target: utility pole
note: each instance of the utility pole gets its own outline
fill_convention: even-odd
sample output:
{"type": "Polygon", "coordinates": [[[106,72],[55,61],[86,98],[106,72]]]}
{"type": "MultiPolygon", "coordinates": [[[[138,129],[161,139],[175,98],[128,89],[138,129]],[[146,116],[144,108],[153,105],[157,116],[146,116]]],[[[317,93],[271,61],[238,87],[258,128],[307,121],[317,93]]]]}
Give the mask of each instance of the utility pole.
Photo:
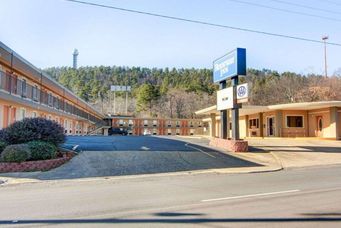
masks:
{"type": "Polygon", "coordinates": [[[111,116],[112,114],[112,94],[111,90],[108,91],[109,103],[109,111],[108,114],[109,112],[111,116]]]}
{"type": "Polygon", "coordinates": [[[116,95],[114,90],[113,95],[113,104],[114,102],[113,107],[114,110],[113,111],[114,116],[116,112],[116,95]]]}
{"type": "Polygon", "coordinates": [[[328,77],[327,70],[327,45],[326,41],[330,38],[327,36],[323,36],[322,39],[324,43],[324,54],[325,70],[325,75],[326,79],[328,77]]]}
{"type": "Polygon", "coordinates": [[[125,108],[125,113],[127,116],[128,112],[128,94],[127,87],[126,85],[125,99],[126,97],[125,108]]]}

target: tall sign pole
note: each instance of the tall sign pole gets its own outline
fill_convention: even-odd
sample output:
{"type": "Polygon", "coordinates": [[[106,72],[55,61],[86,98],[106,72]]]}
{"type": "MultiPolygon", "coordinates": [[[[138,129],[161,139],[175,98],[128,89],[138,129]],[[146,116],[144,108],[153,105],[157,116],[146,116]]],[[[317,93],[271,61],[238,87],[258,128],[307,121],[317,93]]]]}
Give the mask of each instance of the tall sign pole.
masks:
{"type": "MultiPolygon", "coordinates": [[[[113,99],[113,112],[115,115],[116,111],[116,92],[125,92],[125,112],[127,115],[128,111],[128,92],[132,91],[131,90],[131,86],[126,86],[128,85],[123,86],[117,85],[111,85],[110,89],[111,93],[112,91],[114,96],[113,99]]],[[[118,112],[119,114],[119,109],[118,112]]]]}
{"type": "Polygon", "coordinates": [[[114,90],[113,95],[113,113],[115,116],[116,110],[116,94],[114,90]]]}
{"type": "Polygon", "coordinates": [[[220,84],[220,89],[217,93],[217,108],[220,112],[221,120],[221,139],[227,139],[227,110],[230,109],[232,110],[232,137],[235,141],[240,139],[239,132],[239,108],[241,107],[238,103],[238,97],[243,98],[247,97],[247,85],[243,85],[241,91],[245,91],[245,93],[239,93],[237,92],[239,85],[239,75],[246,75],[246,49],[238,48],[220,58],[219,58],[213,62],[213,81],[220,84]],[[226,80],[231,80],[232,87],[226,88],[226,80]]]}
{"type": "Polygon", "coordinates": [[[125,113],[127,116],[128,112],[128,92],[126,89],[125,96],[126,100],[125,105],[125,113]]]}
{"type": "MultiPolygon", "coordinates": [[[[227,139],[228,124],[227,121],[227,110],[221,110],[220,113],[220,117],[221,127],[220,132],[221,130],[221,138],[226,139],[227,139]]],[[[220,82],[220,90],[225,89],[226,87],[226,80],[224,80],[220,82]]]]}
{"type": "Polygon", "coordinates": [[[233,93],[233,99],[232,118],[232,138],[236,140],[239,140],[240,136],[239,135],[239,106],[237,102],[237,87],[239,82],[239,78],[237,75],[236,77],[232,77],[232,81],[233,93]]]}

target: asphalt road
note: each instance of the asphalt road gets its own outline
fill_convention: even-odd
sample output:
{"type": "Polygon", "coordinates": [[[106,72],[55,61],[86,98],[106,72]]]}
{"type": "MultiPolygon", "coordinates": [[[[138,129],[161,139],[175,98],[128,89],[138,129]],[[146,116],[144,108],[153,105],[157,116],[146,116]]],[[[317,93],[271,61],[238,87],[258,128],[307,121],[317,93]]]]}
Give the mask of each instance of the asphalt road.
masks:
{"type": "Polygon", "coordinates": [[[69,162],[53,170],[45,172],[21,173],[1,174],[0,176],[10,176],[34,178],[47,180],[50,179],[68,179],[92,177],[116,176],[125,175],[146,174],[197,170],[217,168],[224,168],[257,166],[259,165],[227,155],[210,148],[179,140],[178,137],[126,136],[115,136],[111,137],[97,136],[88,136],[84,137],[78,136],[68,137],[64,146],[70,149],[75,148],[81,152],[69,162]]]}
{"type": "Polygon", "coordinates": [[[133,178],[120,178],[85,181],[74,180],[66,181],[52,181],[29,184],[9,185],[0,186],[0,226],[57,226],[70,227],[74,226],[91,227],[115,226],[136,227],[341,227],[341,165],[333,167],[325,167],[298,169],[276,172],[232,175],[228,174],[210,174],[133,178]]]}

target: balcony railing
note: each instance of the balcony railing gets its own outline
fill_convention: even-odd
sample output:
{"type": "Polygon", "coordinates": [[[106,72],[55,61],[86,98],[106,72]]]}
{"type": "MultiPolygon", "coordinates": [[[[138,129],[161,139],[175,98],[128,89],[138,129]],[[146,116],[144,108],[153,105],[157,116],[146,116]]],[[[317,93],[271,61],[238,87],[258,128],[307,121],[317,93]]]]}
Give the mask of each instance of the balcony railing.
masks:
{"type": "Polygon", "coordinates": [[[28,85],[25,80],[18,79],[16,76],[0,71],[0,89],[8,92],[9,94],[36,102],[64,112],[78,116],[83,118],[88,119],[93,122],[102,122],[102,120],[80,109],[73,105],[69,104],[62,99],[52,95],[52,94],[40,89],[36,86],[28,85]]]}

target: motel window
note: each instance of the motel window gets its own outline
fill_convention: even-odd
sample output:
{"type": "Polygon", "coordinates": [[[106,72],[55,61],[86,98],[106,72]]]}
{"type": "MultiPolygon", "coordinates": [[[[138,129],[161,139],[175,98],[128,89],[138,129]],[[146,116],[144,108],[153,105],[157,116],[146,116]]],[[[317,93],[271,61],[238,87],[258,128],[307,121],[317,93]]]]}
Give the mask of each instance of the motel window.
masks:
{"type": "Polygon", "coordinates": [[[38,101],[38,87],[36,84],[33,88],[32,86],[32,96],[34,101],[38,101]]]}
{"type": "Polygon", "coordinates": [[[130,127],[131,126],[133,125],[133,120],[129,120],[128,122],[130,127]]]}
{"type": "Polygon", "coordinates": [[[286,124],[288,128],[303,128],[303,116],[287,116],[286,119],[286,124]]]}
{"type": "Polygon", "coordinates": [[[49,106],[53,106],[53,97],[51,93],[49,93],[48,96],[48,104],[49,106]]]}
{"type": "Polygon", "coordinates": [[[169,119],[168,123],[168,127],[171,127],[172,125],[171,121],[169,119]]]}
{"type": "Polygon", "coordinates": [[[190,121],[190,127],[193,127],[193,123],[194,122],[190,121]]]}
{"type": "Polygon", "coordinates": [[[190,129],[190,135],[194,135],[195,130],[194,129],[190,129]]]}
{"type": "Polygon", "coordinates": [[[144,120],[144,126],[148,126],[148,120],[144,120]]]}
{"type": "Polygon", "coordinates": [[[26,117],[26,110],[23,108],[22,107],[19,111],[19,118],[17,119],[22,120],[26,117]]]}
{"type": "Polygon", "coordinates": [[[119,126],[123,126],[124,122],[123,119],[120,119],[119,122],[119,126]]]}
{"type": "Polygon", "coordinates": [[[180,122],[178,121],[176,121],[176,127],[180,127],[180,122]]]}
{"type": "Polygon", "coordinates": [[[180,135],[180,129],[176,129],[176,135],[180,135]]]}
{"type": "Polygon", "coordinates": [[[249,122],[249,129],[258,128],[259,128],[259,119],[250,119],[249,122]]]}
{"type": "Polygon", "coordinates": [[[167,133],[168,135],[172,135],[172,133],[171,129],[167,129],[167,133]]]}
{"type": "Polygon", "coordinates": [[[25,79],[23,79],[22,82],[21,95],[24,97],[26,97],[27,93],[27,84],[25,79]]]}
{"type": "Polygon", "coordinates": [[[157,126],[157,120],[153,120],[153,125],[154,127],[157,126]]]}
{"type": "Polygon", "coordinates": [[[32,118],[36,118],[37,116],[37,112],[32,112],[32,118]]]}

